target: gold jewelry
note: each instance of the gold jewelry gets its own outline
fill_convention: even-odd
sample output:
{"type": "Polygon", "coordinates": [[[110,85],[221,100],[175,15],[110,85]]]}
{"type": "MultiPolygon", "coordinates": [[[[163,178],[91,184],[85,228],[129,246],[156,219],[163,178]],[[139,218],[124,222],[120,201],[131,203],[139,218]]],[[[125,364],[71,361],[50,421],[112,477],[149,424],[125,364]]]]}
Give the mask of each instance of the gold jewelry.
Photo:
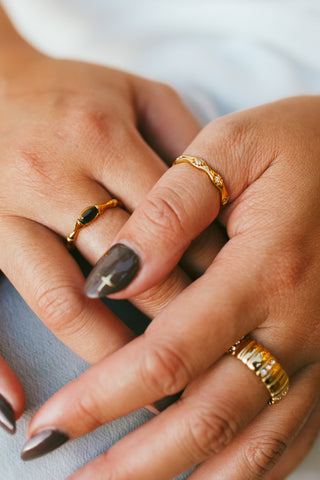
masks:
{"type": "Polygon", "coordinates": [[[172,166],[177,164],[184,163],[188,163],[193,166],[203,171],[207,174],[214,186],[218,188],[219,191],[221,204],[224,206],[229,202],[229,196],[221,176],[207,165],[207,164],[203,159],[196,157],[184,155],[180,155],[173,163],[172,166]]]}
{"type": "Polygon", "coordinates": [[[87,226],[97,219],[98,216],[102,214],[105,210],[116,207],[122,205],[122,202],[114,198],[110,200],[104,204],[91,206],[84,209],[77,220],[73,231],[68,235],[67,240],[68,245],[71,245],[76,239],[79,233],[79,231],[87,226]]]}
{"type": "Polygon", "coordinates": [[[286,372],[268,350],[263,347],[262,345],[250,338],[250,336],[245,336],[231,347],[227,352],[229,354],[235,356],[240,360],[261,379],[268,390],[270,397],[268,404],[270,405],[278,403],[287,395],[289,388],[289,379],[286,372]]]}

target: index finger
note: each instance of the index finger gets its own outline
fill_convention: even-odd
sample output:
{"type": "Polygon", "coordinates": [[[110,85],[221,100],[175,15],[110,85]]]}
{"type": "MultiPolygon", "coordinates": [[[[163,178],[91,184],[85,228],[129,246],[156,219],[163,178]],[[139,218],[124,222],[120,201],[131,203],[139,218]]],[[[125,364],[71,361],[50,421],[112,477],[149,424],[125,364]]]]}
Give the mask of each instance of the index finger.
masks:
{"type": "MultiPolygon", "coordinates": [[[[160,179],[134,212],[129,220],[114,239],[113,246],[101,259],[91,274],[86,284],[86,293],[91,297],[95,297],[116,294],[114,298],[127,298],[137,295],[161,281],[175,266],[193,239],[197,237],[219,214],[220,206],[219,192],[205,173],[188,164],[179,164],[168,170],[160,179]],[[134,255],[140,259],[140,270],[133,272],[126,265],[125,258],[129,255],[134,255]]],[[[243,121],[242,116],[238,117],[234,114],[231,121],[227,119],[219,119],[205,128],[189,146],[186,153],[205,159],[208,166],[221,175],[230,194],[230,201],[236,199],[249,184],[263,172],[273,152],[268,152],[265,158],[259,158],[259,162],[254,162],[256,156],[260,156],[260,152],[255,150],[255,140],[243,121]]]]}
{"type": "Polygon", "coordinates": [[[255,279],[244,280],[248,273],[236,277],[232,265],[225,272],[226,285],[221,285],[220,276],[222,269],[216,265],[216,275],[204,275],[181,293],[151,324],[144,335],[134,340],[117,352],[89,370],[81,377],[67,386],[50,399],[34,418],[30,425],[29,434],[49,425],[60,425],[74,436],[79,436],[105,423],[161,398],[178,392],[221,357],[234,340],[253,329],[254,325],[260,322],[262,312],[252,308],[249,299],[255,279]],[[214,297],[211,292],[216,292],[214,297]]]}

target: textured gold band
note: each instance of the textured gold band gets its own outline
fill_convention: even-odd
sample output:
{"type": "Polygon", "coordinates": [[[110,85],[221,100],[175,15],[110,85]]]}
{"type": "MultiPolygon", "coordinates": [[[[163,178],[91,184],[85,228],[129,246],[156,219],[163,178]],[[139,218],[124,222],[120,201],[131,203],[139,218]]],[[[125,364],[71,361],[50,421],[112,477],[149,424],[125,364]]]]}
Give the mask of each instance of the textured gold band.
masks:
{"type": "Polygon", "coordinates": [[[262,345],[250,338],[250,336],[246,336],[240,340],[229,349],[227,353],[234,356],[240,360],[251,370],[257,375],[267,388],[270,395],[270,398],[268,402],[270,405],[278,403],[287,395],[289,388],[289,379],[286,372],[268,350],[263,347],[262,345]]]}
{"type": "Polygon", "coordinates": [[[104,204],[91,206],[83,210],[77,220],[73,231],[68,235],[67,240],[68,245],[72,245],[76,239],[78,235],[80,230],[84,228],[90,224],[107,209],[114,208],[122,205],[122,202],[114,198],[110,200],[104,204]]]}
{"type": "Polygon", "coordinates": [[[172,165],[176,165],[182,163],[188,163],[193,166],[203,171],[207,174],[211,181],[214,185],[219,190],[221,203],[223,206],[227,204],[229,200],[229,196],[221,176],[207,165],[207,164],[203,159],[196,157],[184,155],[181,155],[174,161],[172,165]]]}

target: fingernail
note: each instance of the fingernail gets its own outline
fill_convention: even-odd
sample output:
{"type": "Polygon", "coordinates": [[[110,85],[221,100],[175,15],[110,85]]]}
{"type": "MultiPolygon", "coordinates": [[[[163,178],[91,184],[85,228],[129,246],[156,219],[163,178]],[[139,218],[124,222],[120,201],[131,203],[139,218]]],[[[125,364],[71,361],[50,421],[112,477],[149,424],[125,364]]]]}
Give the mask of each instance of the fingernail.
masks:
{"type": "Polygon", "coordinates": [[[59,447],[68,441],[69,437],[64,433],[58,430],[52,429],[46,429],[40,431],[33,436],[27,441],[22,450],[21,455],[21,459],[25,461],[32,460],[51,452],[59,447]]]}
{"type": "Polygon", "coordinates": [[[102,297],[112,293],[115,293],[125,288],[132,280],[136,275],[139,269],[139,258],[131,249],[122,244],[116,244],[110,248],[102,258],[98,262],[88,277],[85,286],[85,292],[88,297],[95,298],[102,297]]]}
{"type": "Polygon", "coordinates": [[[11,434],[14,434],[16,430],[16,425],[14,412],[11,406],[7,401],[1,394],[0,397],[0,426],[5,430],[11,434]]]}

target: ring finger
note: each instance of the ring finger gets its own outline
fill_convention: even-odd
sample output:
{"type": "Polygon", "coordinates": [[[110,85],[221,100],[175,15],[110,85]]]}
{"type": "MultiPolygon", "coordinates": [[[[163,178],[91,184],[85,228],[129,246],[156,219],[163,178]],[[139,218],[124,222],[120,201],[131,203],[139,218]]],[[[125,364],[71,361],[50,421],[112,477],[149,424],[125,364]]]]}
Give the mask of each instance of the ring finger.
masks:
{"type": "Polygon", "coordinates": [[[315,404],[319,402],[319,391],[318,386],[320,378],[320,370],[319,365],[312,365],[296,374],[293,380],[289,395],[285,402],[281,402],[276,408],[266,408],[235,438],[227,448],[218,455],[214,456],[202,464],[190,478],[190,480],[206,480],[212,476],[218,480],[228,478],[228,480],[254,480],[258,478],[270,478],[265,474],[271,470],[271,478],[284,479],[302,459],[306,455],[310,442],[304,442],[303,447],[300,442],[295,446],[297,439],[292,441],[298,434],[307,433],[314,441],[315,431],[319,430],[319,407],[317,413],[314,409],[315,404]],[[290,453],[290,463],[286,460],[290,453]]]}
{"type": "MultiPolygon", "coordinates": [[[[230,444],[237,435],[263,408],[268,397],[267,391],[249,370],[245,370],[240,363],[230,358],[223,358],[192,384],[186,390],[180,401],[158,416],[122,440],[105,454],[72,476],[72,479],[85,480],[93,477],[127,479],[129,471],[131,480],[140,480],[152,478],[159,480],[168,480],[174,476],[214,455],[213,459],[219,459],[226,446],[230,444]]],[[[296,385],[290,400],[281,411],[280,407],[267,409],[261,415],[269,414],[268,421],[262,421],[260,434],[263,439],[265,428],[266,438],[272,438],[272,445],[265,444],[264,449],[270,448],[265,454],[267,459],[269,450],[276,450],[282,438],[284,443],[307,417],[318,399],[319,369],[306,370],[302,380],[293,380],[296,385]],[[271,414],[274,431],[279,433],[273,439],[270,433],[270,419],[271,414]],[[294,392],[304,392],[303,397],[294,392]],[[295,416],[290,413],[294,408],[295,416]]],[[[31,424],[31,432],[40,431],[47,425],[56,425],[60,431],[68,432],[72,438],[79,436],[81,427],[76,418],[81,411],[80,406],[91,412],[90,420],[99,421],[99,413],[92,410],[83,401],[76,404],[71,400],[73,415],[66,411],[62,414],[57,414],[59,402],[53,407],[54,399],[50,401],[51,411],[46,404],[31,424]],[[57,425],[56,415],[60,417],[57,425]]],[[[37,449],[30,451],[27,446],[25,457],[36,455],[37,449]]],[[[238,479],[256,478],[255,476],[247,477],[247,472],[238,479]]],[[[34,447],[38,438],[35,434],[32,442],[34,447]]],[[[111,420],[106,412],[104,421],[111,420]]],[[[68,402],[66,394],[63,401],[68,402]]]]}
{"type": "MultiPolygon", "coordinates": [[[[76,264],[58,238],[40,224],[13,216],[9,216],[1,224],[1,235],[3,244],[7,245],[7,249],[0,254],[1,267],[32,308],[47,325],[69,346],[89,362],[94,363],[132,339],[132,333],[102,303],[89,301],[83,295],[83,277],[76,264]],[[83,334],[87,340],[83,343],[83,334]]],[[[61,198],[57,199],[60,209],[46,198],[46,203],[42,202],[38,211],[32,211],[30,203],[30,213],[48,227],[56,230],[58,234],[66,236],[74,226],[75,218],[80,214],[78,205],[88,205],[105,201],[111,198],[105,189],[92,180],[82,181],[68,204],[61,198]]],[[[81,231],[76,244],[89,261],[94,262],[108,247],[114,236],[130,215],[124,209],[116,208],[108,211],[93,225],[81,231]]],[[[152,317],[183,289],[189,281],[181,269],[178,268],[159,286],[150,290],[134,300],[136,305],[148,315],[152,317]]],[[[216,246],[212,235],[207,249],[214,252],[216,246]]]]}

